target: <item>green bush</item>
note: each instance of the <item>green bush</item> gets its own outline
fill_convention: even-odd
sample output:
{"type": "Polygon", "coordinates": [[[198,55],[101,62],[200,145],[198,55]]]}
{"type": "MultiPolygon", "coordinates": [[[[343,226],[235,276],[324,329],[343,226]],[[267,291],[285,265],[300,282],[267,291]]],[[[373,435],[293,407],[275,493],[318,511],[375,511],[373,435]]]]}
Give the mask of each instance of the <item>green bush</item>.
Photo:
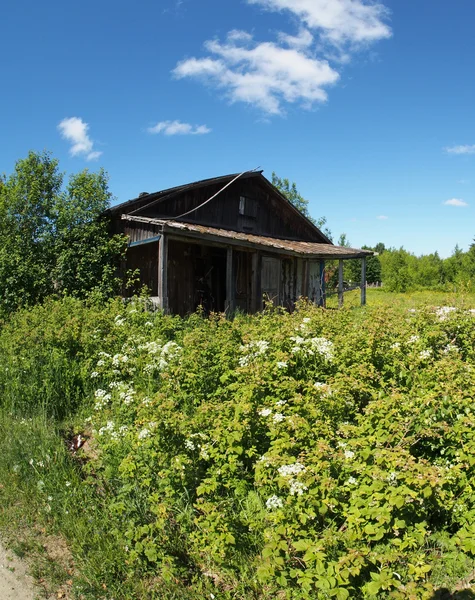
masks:
{"type": "MultiPolygon", "coordinates": [[[[0,333],[3,399],[11,409],[31,410],[40,401],[56,415],[75,415],[75,431],[89,438],[76,485],[102,490],[95,500],[110,524],[107,533],[117,551],[117,560],[106,564],[109,580],[121,581],[113,597],[202,598],[430,598],[437,586],[454,586],[474,569],[475,507],[473,488],[475,461],[475,385],[472,366],[475,358],[475,314],[464,308],[415,309],[384,307],[328,312],[302,303],[293,315],[274,310],[252,317],[238,316],[231,322],[220,315],[182,319],[146,312],[143,302],[113,303],[102,309],[65,299],[17,315],[0,333]]],[[[106,576],[96,560],[89,580],[103,581],[106,576]]]]}

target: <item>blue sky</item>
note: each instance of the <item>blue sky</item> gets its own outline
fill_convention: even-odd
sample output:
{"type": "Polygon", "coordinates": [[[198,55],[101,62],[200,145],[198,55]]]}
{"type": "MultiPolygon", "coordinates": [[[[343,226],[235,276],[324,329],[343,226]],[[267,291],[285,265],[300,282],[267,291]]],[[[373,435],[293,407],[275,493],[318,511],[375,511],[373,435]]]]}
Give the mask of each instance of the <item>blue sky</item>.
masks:
{"type": "Polygon", "coordinates": [[[315,217],[325,215],[336,238],[344,231],[354,247],[383,241],[387,246],[402,246],[418,254],[436,251],[448,257],[457,243],[466,250],[475,236],[475,96],[474,37],[475,7],[473,0],[380,0],[166,0],[131,2],[104,0],[73,2],[18,0],[2,7],[0,123],[0,171],[10,174],[16,160],[31,150],[50,149],[66,173],[103,167],[109,172],[111,190],[120,202],[138,195],[204,178],[261,167],[270,179],[272,171],[297,183],[315,217]]]}

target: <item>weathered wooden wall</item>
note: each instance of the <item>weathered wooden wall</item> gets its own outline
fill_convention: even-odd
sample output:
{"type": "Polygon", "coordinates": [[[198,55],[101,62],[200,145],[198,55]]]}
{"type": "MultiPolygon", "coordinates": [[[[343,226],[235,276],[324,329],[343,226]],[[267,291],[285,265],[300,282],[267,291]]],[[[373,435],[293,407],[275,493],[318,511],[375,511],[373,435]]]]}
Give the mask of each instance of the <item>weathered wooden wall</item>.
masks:
{"type": "Polygon", "coordinates": [[[157,240],[157,242],[134,246],[128,248],[126,256],[126,263],[125,267],[126,271],[139,271],[138,280],[133,287],[123,291],[124,295],[129,297],[140,292],[144,285],[150,289],[150,296],[157,296],[158,292],[158,265],[159,245],[157,240]]]}
{"type": "MultiPolygon", "coordinates": [[[[223,191],[219,196],[197,211],[181,219],[186,222],[195,223],[236,231],[284,239],[320,242],[325,241],[316,231],[289,206],[258,178],[248,178],[234,183],[230,188],[223,191]],[[241,197],[250,200],[243,211],[247,214],[240,214],[241,197]]],[[[165,219],[174,218],[189,211],[203,203],[223,187],[222,183],[184,191],[141,210],[140,216],[165,219]]]]}

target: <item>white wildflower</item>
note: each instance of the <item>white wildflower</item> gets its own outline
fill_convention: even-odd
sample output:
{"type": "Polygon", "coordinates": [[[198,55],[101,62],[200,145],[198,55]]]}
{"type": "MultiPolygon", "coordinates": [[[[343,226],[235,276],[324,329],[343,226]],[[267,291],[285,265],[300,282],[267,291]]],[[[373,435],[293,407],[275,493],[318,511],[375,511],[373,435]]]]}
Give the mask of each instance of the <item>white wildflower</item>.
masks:
{"type": "Polygon", "coordinates": [[[296,462],[288,465],[284,465],[278,468],[278,472],[280,476],[285,477],[290,477],[295,475],[299,475],[301,473],[305,471],[305,466],[300,463],[296,462]]]}
{"type": "Polygon", "coordinates": [[[65,484],[66,487],[70,487],[71,486],[71,482],[70,481],[66,481],[65,484]]]}
{"type": "Polygon", "coordinates": [[[353,451],[349,450],[345,450],[344,455],[345,459],[350,460],[354,458],[355,454],[353,451]]]}
{"type": "Polygon", "coordinates": [[[387,478],[387,481],[392,485],[396,484],[397,478],[397,473],[395,472],[391,472],[387,478]]]}
{"type": "Polygon", "coordinates": [[[321,393],[321,395],[325,397],[330,396],[334,393],[333,392],[329,385],[321,382],[316,382],[312,385],[321,393]]]}
{"type": "Polygon", "coordinates": [[[274,494],[273,496],[269,497],[266,502],[266,508],[269,510],[273,510],[278,509],[283,507],[283,500],[274,494]]]}
{"type": "Polygon", "coordinates": [[[413,335],[408,339],[408,343],[416,343],[421,338],[417,335],[413,335]]]}
{"type": "Polygon", "coordinates": [[[396,342],[394,343],[389,347],[392,349],[399,349],[401,346],[400,342],[396,342]]]}
{"type": "Polygon", "coordinates": [[[93,378],[97,378],[99,375],[100,374],[96,371],[95,371],[91,373],[90,377],[93,378]]]}
{"type": "Polygon", "coordinates": [[[276,406],[283,406],[288,402],[285,400],[280,400],[276,402],[276,406]]]}
{"type": "Polygon", "coordinates": [[[280,413],[277,413],[273,415],[273,421],[274,423],[278,423],[282,422],[285,418],[285,416],[284,415],[280,413]]]}
{"type": "Polygon", "coordinates": [[[453,352],[458,352],[460,351],[458,347],[454,344],[453,343],[449,343],[444,349],[443,352],[446,354],[453,352]]]}
{"type": "Polygon", "coordinates": [[[97,363],[97,367],[101,367],[105,366],[105,361],[102,359],[100,359],[97,363]]]}
{"type": "Polygon", "coordinates": [[[307,486],[302,483],[298,481],[292,480],[289,485],[290,489],[290,494],[293,495],[297,495],[301,496],[308,488],[307,486]]]}
{"type": "Polygon", "coordinates": [[[194,442],[190,440],[186,440],[184,444],[186,449],[191,450],[191,451],[195,450],[195,446],[194,442]]]}
{"type": "Polygon", "coordinates": [[[258,414],[261,416],[266,417],[272,414],[272,413],[271,409],[267,408],[266,408],[258,410],[258,414]]]}
{"type": "Polygon", "coordinates": [[[350,476],[347,481],[346,484],[349,485],[355,485],[357,483],[357,479],[355,478],[356,477],[350,476]]]}
{"type": "Polygon", "coordinates": [[[444,306],[436,309],[436,314],[440,321],[443,321],[447,319],[449,314],[452,312],[457,310],[456,307],[444,306]]]}
{"type": "Polygon", "coordinates": [[[145,439],[146,438],[150,435],[150,430],[146,428],[143,428],[138,434],[138,439],[141,440],[145,439]]]}
{"type": "Polygon", "coordinates": [[[281,369],[287,368],[288,363],[284,361],[281,361],[277,362],[277,366],[280,370],[281,369]]]}
{"type": "Polygon", "coordinates": [[[432,354],[432,350],[430,349],[425,349],[419,353],[419,357],[422,359],[429,359],[432,354]]]}

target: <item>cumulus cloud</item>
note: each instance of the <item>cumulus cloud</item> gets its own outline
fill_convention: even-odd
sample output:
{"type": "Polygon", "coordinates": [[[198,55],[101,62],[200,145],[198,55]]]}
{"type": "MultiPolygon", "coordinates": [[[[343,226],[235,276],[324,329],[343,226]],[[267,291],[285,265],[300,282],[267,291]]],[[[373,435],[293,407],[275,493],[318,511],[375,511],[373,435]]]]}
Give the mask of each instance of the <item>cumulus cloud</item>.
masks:
{"type": "Polygon", "coordinates": [[[376,217],[378,220],[388,220],[389,217],[384,215],[380,215],[376,217]]]}
{"type": "Polygon", "coordinates": [[[231,102],[243,102],[257,107],[269,115],[284,114],[286,105],[297,104],[307,108],[327,100],[327,89],[338,81],[340,74],[329,64],[335,61],[338,65],[348,61],[353,51],[393,35],[387,22],[389,10],[379,0],[247,0],[248,4],[256,5],[266,10],[289,13],[297,23],[298,29],[295,35],[285,32],[278,32],[276,41],[256,41],[247,31],[231,30],[224,41],[215,39],[205,42],[206,55],[202,57],[192,57],[178,63],[173,72],[176,78],[195,78],[214,88],[220,89],[231,102]]]}
{"type": "Polygon", "coordinates": [[[459,207],[464,207],[468,206],[468,203],[461,199],[453,198],[444,202],[444,205],[459,207]]]}
{"type": "Polygon", "coordinates": [[[247,0],[249,4],[259,5],[270,11],[287,11],[293,14],[310,29],[318,31],[323,40],[338,46],[346,43],[355,44],[365,44],[391,37],[391,29],[385,22],[389,15],[389,11],[382,3],[369,0],[247,0]]]}
{"type": "Polygon", "coordinates": [[[324,88],[333,84],[339,79],[339,75],[326,61],[315,58],[309,53],[295,46],[285,48],[273,42],[256,43],[251,35],[242,31],[231,31],[224,43],[215,40],[206,42],[205,47],[212,56],[201,59],[191,58],[178,64],[174,71],[176,78],[193,77],[222,89],[231,102],[245,102],[259,107],[268,114],[282,114],[282,103],[300,103],[309,108],[314,102],[326,102],[327,94],[324,88]]]}
{"type": "Polygon", "coordinates": [[[63,138],[72,144],[69,153],[70,151],[71,156],[84,156],[89,161],[98,159],[103,153],[94,149],[94,144],[88,134],[89,125],[80,118],[76,117],[70,117],[62,120],[58,125],[58,129],[63,138]]]}
{"type": "Polygon", "coordinates": [[[212,130],[205,125],[193,125],[176,120],[174,121],[162,121],[153,126],[148,128],[147,131],[152,134],[162,134],[167,136],[180,135],[202,135],[210,133],[212,130]]]}
{"type": "Polygon", "coordinates": [[[475,154],[475,145],[457,145],[459,146],[448,147],[445,149],[447,153],[460,155],[463,154],[475,154]]]}

